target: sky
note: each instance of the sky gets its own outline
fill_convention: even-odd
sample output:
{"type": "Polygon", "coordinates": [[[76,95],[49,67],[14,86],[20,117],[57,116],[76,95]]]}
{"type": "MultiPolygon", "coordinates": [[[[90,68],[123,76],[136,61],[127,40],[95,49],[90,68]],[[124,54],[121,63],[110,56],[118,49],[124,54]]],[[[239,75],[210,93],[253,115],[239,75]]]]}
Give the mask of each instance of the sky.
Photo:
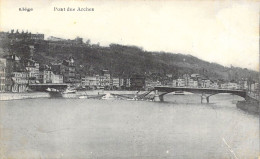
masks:
{"type": "Polygon", "coordinates": [[[12,29],[27,30],[33,33],[44,33],[46,38],[49,36],[54,36],[69,39],[73,39],[78,36],[82,37],[85,41],[90,38],[92,44],[100,43],[103,46],[107,46],[111,43],[127,45],[135,45],[149,51],[158,51],[188,54],[210,62],[214,62],[227,66],[231,66],[246,68],[258,71],[259,67],[259,1],[256,0],[238,1],[213,0],[199,1],[155,0],[151,1],[139,0],[127,0],[123,1],[115,0],[104,1],[76,0],[0,0],[0,31],[9,31],[12,29]],[[67,7],[74,8],[94,8],[94,11],[54,11],[54,7],[61,8],[67,7]],[[29,12],[18,11],[21,7],[33,8],[33,11],[29,12]]]}

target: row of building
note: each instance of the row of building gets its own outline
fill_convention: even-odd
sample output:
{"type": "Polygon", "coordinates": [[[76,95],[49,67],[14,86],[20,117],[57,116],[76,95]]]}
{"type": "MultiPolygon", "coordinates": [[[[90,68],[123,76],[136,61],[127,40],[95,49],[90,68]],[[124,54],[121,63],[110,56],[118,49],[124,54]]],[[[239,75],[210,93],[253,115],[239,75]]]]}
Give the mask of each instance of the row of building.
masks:
{"type": "Polygon", "coordinates": [[[52,69],[52,66],[46,66],[40,67],[40,64],[31,58],[29,59],[22,59],[19,57],[13,54],[14,55],[10,55],[3,57],[5,58],[0,58],[0,91],[3,92],[23,92],[28,90],[28,85],[32,84],[47,83],[65,83],[63,82],[71,83],[72,79],[74,80],[75,76],[75,70],[74,59],[72,58],[68,60],[65,60],[61,63],[53,66],[54,69],[57,65],[59,68],[59,70],[52,69]]]}
{"type": "Polygon", "coordinates": [[[44,40],[44,34],[37,34],[39,33],[34,34],[30,32],[26,31],[25,33],[24,31],[20,32],[18,30],[14,31],[13,29],[9,32],[0,32],[0,39],[8,39],[12,41],[33,40],[44,40]]]}
{"type": "Polygon", "coordinates": [[[102,88],[109,89],[145,89],[145,78],[142,76],[134,75],[128,78],[112,78],[110,74],[109,70],[103,70],[100,74],[96,75],[88,76],[83,76],[79,74],[76,70],[75,60],[72,56],[66,59],[59,63],[52,63],[48,65],[40,66],[40,64],[36,61],[31,58],[26,60],[19,57],[13,54],[0,59],[0,92],[23,92],[27,91],[30,84],[39,84],[52,83],[59,84],[66,83],[75,87],[94,89],[102,88]]]}
{"type": "Polygon", "coordinates": [[[258,89],[258,83],[254,82],[250,83],[248,83],[248,80],[240,80],[237,82],[231,82],[215,81],[209,80],[211,79],[204,78],[200,75],[198,74],[194,74],[188,75],[190,74],[184,74],[183,76],[173,80],[172,85],[174,87],[181,87],[200,88],[208,88],[223,89],[242,90],[247,90],[254,91],[258,89]]]}
{"type": "Polygon", "coordinates": [[[145,89],[145,77],[140,75],[133,75],[129,77],[111,77],[111,76],[108,70],[103,70],[101,74],[99,75],[90,76],[86,76],[81,78],[81,86],[86,87],[93,89],[103,88],[106,89],[124,89],[141,90],[145,89]]]}

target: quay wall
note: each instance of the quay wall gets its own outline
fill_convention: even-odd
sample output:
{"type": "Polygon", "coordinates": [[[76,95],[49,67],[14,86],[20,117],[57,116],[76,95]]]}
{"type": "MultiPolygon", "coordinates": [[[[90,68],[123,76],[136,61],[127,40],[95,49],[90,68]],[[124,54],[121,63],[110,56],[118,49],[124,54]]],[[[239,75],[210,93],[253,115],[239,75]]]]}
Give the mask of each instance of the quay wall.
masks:
{"type": "Polygon", "coordinates": [[[50,93],[44,92],[32,92],[28,93],[27,92],[23,93],[0,93],[0,101],[7,100],[12,100],[25,99],[40,98],[46,98],[50,97],[49,94],[50,93]]]}
{"type": "MultiPolygon", "coordinates": [[[[9,93],[5,92],[7,93],[0,93],[0,101],[7,100],[12,100],[25,99],[42,98],[49,98],[50,96],[48,92],[35,92],[13,93],[9,93]]],[[[88,91],[79,91],[75,94],[76,96],[81,95],[94,95],[110,93],[122,95],[133,95],[137,93],[137,91],[120,91],[102,90],[90,90],[88,91]]],[[[146,91],[142,91],[138,93],[141,94],[145,92],[146,91]]]]}

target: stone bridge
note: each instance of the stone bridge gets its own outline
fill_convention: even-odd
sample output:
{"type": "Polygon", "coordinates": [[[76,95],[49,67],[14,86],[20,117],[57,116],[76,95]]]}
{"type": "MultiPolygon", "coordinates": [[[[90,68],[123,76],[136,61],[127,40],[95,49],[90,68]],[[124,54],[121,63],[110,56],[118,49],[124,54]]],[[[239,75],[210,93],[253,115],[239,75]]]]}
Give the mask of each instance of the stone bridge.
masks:
{"type": "Polygon", "coordinates": [[[248,97],[247,96],[247,92],[244,90],[238,90],[222,89],[204,88],[196,88],[178,87],[170,87],[162,86],[160,87],[154,87],[153,91],[155,92],[154,101],[163,101],[163,97],[164,95],[169,93],[178,91],[189,92],[199,94],[201,94],[201,101],[202,103],[205,98],[207,102],[208,104],[209,102],[209,97],[216,94],[223,93],[228,93],[240,96],[244,98],[248,97]]]}
{"type": "Polygon", "coordinates": [[[63,83],[59,84],[60,83],[55,84],[57,83],[46,83],[42,84],[29,84],[29,88],[33,90],[34,91],[38,91],[45,92],[47,88],[54,88],[60,90],[65,90],[67,88],[67,84],[63,83]]]}

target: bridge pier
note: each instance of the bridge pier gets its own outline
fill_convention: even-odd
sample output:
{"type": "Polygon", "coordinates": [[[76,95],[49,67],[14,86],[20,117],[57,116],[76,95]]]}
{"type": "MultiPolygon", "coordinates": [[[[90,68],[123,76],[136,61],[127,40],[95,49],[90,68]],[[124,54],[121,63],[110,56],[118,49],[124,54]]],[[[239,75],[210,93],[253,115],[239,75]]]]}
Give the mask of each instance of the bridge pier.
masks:
{"type": "Polygon", "coordinates": [[[164,95],[159,95],[158,90],[155,90],[155,92],[154,101],[159,102],[160,102],[164,101],[163,96],[164,95]]]}
{"type": "Polygon", "coordinates": [[[209,97],[211,96],[205,96],[207,95],[203,94],[201,96],[201,102],[202,104],[205,100],[208,104],[209,102],[209,97]]]}

